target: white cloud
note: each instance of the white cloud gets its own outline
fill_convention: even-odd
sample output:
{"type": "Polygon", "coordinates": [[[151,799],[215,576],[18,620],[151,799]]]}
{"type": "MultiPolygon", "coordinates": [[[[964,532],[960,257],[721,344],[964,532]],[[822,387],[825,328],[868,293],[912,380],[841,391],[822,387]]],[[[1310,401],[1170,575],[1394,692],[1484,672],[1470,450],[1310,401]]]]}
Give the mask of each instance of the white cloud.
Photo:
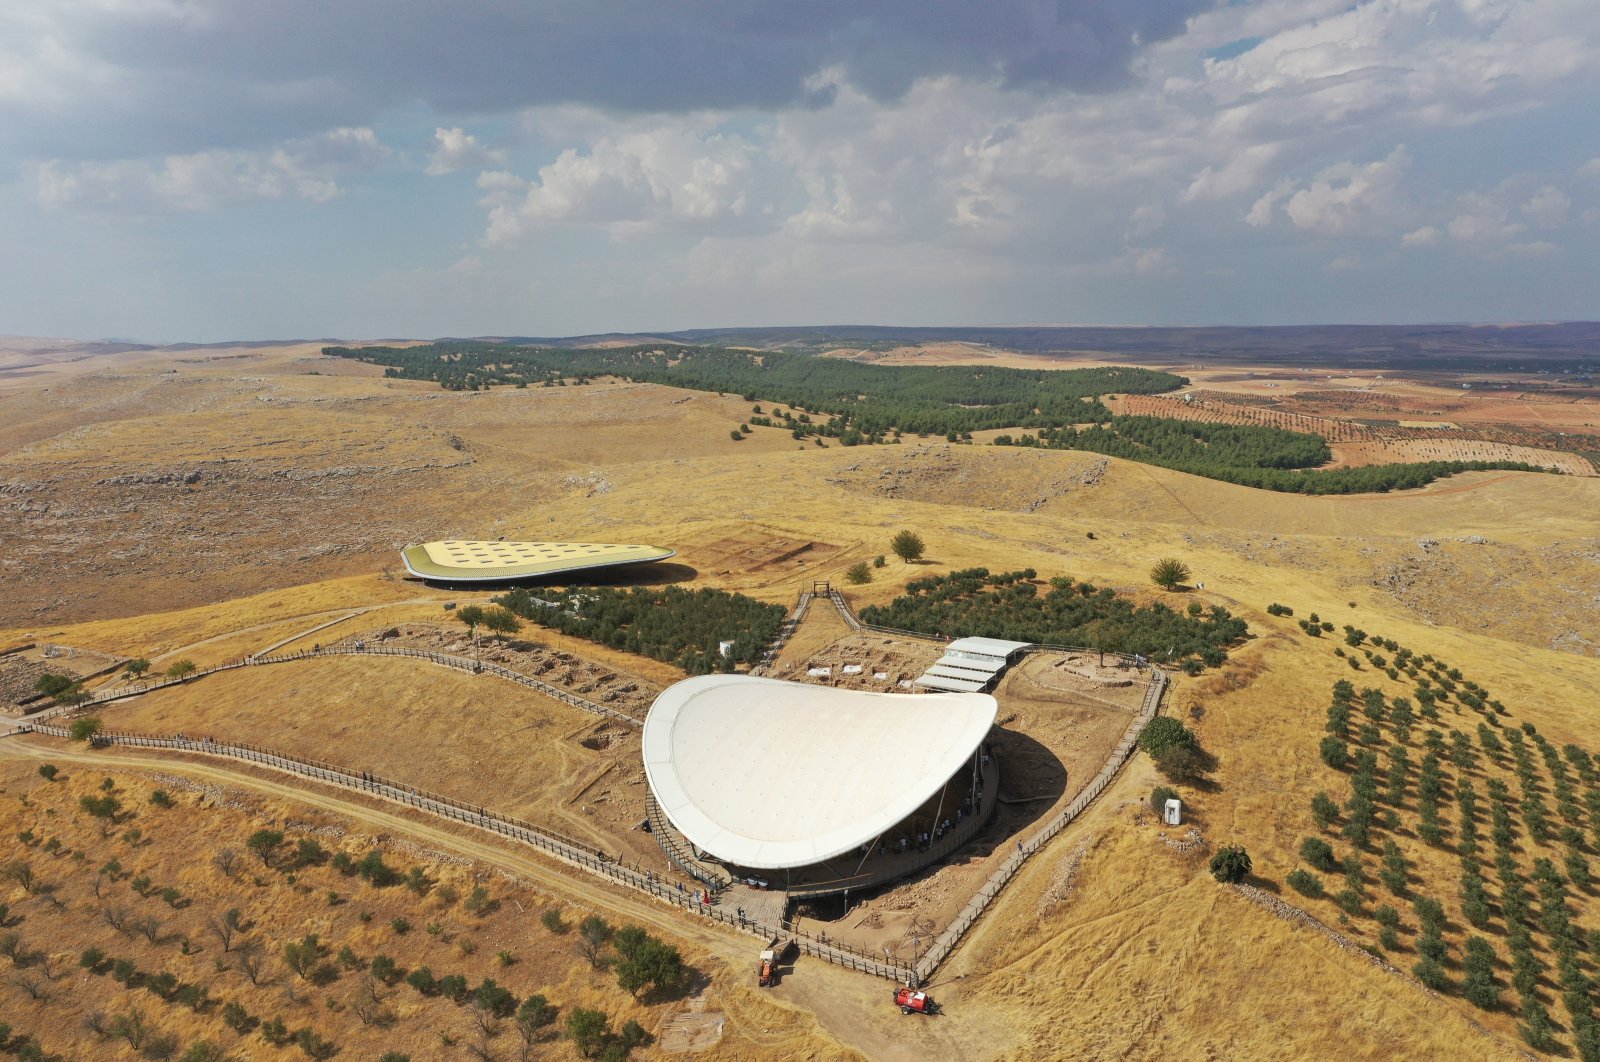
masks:
{"type": "Polygon", "coordinates": [[[485,240],[491,244],[510,244],[543,226],[553,224],[587,225],[601,228],[618,238],[671,229],[701,232],[741,232],[773,226],[763,186],[765,176],[756,170],[755,149],[741,137],[680,126],[663,126],[648,132],[601,136],[588,150],[569,148],[538,172],[537,180],[516,185],[519,179],[504,173],[484,174],[478,185],[489,192],[490,217],[485,240]]]}
{"type": "Polygon", "coordinates": [[[127,159],[104,163],[67,163],[52,159],[35,169],[38,202],[50,209],[79,208],[131,213],[212,211],[227,203],[244,200],[298,198],[324,204],[340,194],[339,176],[374,168],[391,154],[370,128],[338,128],[314,137],[293,140],[271,149],[256,151],[214,150],[154,159],[127,159]]]}
{"type": "Polygon", "coordinates": [[[1126,233],[1127,239],[1143,239],[1158,231],[1166,221],[1166,208],[1161,202],[1139,205],[1131,212],[1126,233]]]}
{"type": "Polygon", "coordinates": [[[1550,229],[1561,227],[1567,220],[1571,204],[1569,197],[1557,186],[1546,184],[1521,204],[1520,211],[1536,227],[1550,229]]]}
{"type": "Polygon", "coordinates": [[[1401,247],[1406,248],[1426,247],[1438,244],[1443,236],[1442,230],[1430,225],[1418,228],[1407,233],[1401,238],[1401,247]]]}
{"type": "Polygon", "coordinates": [[[1338,236],[1388,220],[1395,211],[1399,189],[1410,162],[1406,149],[1402,146],[1394,149],[1387,158],[1364,164],[1345,162],[1324,168],[1302,187],[1289,181],[1281,182],[1254,203],[1244,220],[1258,228],[1267,225],[1276,214],[1280,202],[1283,214],[1298,228],[1323,236],[1338,236]]]}
{"type": "Polygon", "coordinates": [[[471,168],[483,169],[492,165],[503,165],[507,158],[502,150],[486,148],[477,138],[460,127],[448,128],[439,127],[434,130],[434,144],[425,173],[436,176],[471,168]]]}
{"type": "Polygon", "coordinates": [[[1580,167],[1578,171],[1578,175],[1584,177],[1600,177],[1600,158],[1595,158],[1587,162],[1580,167]]]}
{"type": "Polygon", "coordinates": [[[1526,225],[1511,221],[1505,208],[1486,195],[1473,193],[1459,197],[1460,212],[1446,224],[1446,231],[1455,240],[1484,247],[1499,247],[1508,244],[1526,230],[1526,225]]]}
{"type": "Polygon", "coordinates": [[[1278,157],[1280,149],[1276,143],[1262,143],[1240,147],[1227,161],[1219,166],[1207,165],[1196,175],[1184,191],[1182,198],[1186,201],[1230,198],[1255,189],[1278,157]]]}
{"type": "Polygon", "coordinates": [[[1130,247],[1120,255],[1110,261],[1107,265],[1112,271],[1127,272],[1142,276],[1160,273],[1168,271],[1172,265],[1172,258],[1166,248],[1158,247],[1130,247]]]}

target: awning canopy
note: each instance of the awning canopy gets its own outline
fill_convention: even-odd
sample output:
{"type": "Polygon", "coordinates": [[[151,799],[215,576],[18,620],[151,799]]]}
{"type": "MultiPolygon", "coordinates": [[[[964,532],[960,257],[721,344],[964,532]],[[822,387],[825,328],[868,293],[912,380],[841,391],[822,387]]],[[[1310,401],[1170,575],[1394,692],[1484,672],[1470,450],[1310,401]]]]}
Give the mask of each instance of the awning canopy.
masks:
{"type": "Polygon", "coordinates": [[[748,868],[777,869],[805,866],[859,848],[910,815],[967,763],[994,724],[998,706],[993,696],[974,692],[917,695],[864,692],[741,675],[696,676],[674,685],[659,695],[645,721],[642,743],[646,774],[656,801],[673,825],[698,847],[727,862],[748,868]]]}

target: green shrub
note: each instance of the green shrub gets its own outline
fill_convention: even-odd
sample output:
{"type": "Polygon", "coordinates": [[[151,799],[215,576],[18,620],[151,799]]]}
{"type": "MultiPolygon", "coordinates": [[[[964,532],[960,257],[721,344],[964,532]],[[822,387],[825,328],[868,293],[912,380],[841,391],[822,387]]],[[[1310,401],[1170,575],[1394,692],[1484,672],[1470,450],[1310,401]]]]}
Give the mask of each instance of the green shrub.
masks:
{"type": "Polygon", "coordinates": [[[370,962],[370,971],[373,977],[383,982],[392,982],[399,976],[399,967],[395,960],[384,954],[375,954],[370,962]]]}
{"type": "Polygon", "coordinates": [[[596,1009],[576,1008],[568,1017],[567,1032],[583,1057],[590,1057],[610,1037],[610,1026],[608,1017],[604,1012],[596,1009]]]}
{"type": "Polygon", "coordinates": [[[1203,780],[1212,763],[1210,756],[1196,745],[1174,745],[1163,749],[1154,756],[1155,765],[1163,776],[1174,782],[1194,784],[1203,780]]]}
{"type": "Polygon", "coordinates": [[[1302,841],[1299,852],[1302,858],[1315,869],[1325,872],[1332,872],[1338,868],[1332,848],[1326,841],[1316,837],[1307,837],[1302,841]]]}
{"type": "Polygon", "coordinates": [[[1412,972],[1423,985],[1435,991],[1445,992],[1449,987],[1449,980],[1444,967],[1440,962],[1424,955],[1412,968],[1412,972]]]}
{"type": "Polygon", "coordinates": [[[281,1018],[275,1017],[261,1023],[260,1030],[262,1037],[270,1044],[274,1046],[282,1046],[288,1043],[290,1039],[290,1033],[281,1018]]]}
{"type": "Polygon", "coordinates": [[[1324,895],[1325,891],[1320,879],[1303,869],[1296,869],[1287,876],[1286,881],[1289,885],[1305,896],[1313,898],[1319,898],[1324,895]]]}
{"type": "Polygon", "coordinates": [[[1319,828],[1325,828],[1338,818],[1338,805],[1324,792],[1319,791],[1313,796],[1311,804],[1313,818],[1319,828]]]}
{"type": "Polygon", "coordinates": [[[1483,1009],[1497,1009],[1500,1003],[1500,989],[1494,977],[1495,950],[1484,937],[1474,936],[1467,941],[1463,962],[1463,995],[1475,1005],[1483,1009]]]}
{"type": "Polygon", "coordinates": [[[1246,850],[1241,846],[1225,846],[1218,849],[1210,861],[1209,869],[1215,879],[1219,882],[1232,884],[1243,881],[1252,871],[1253,864],[1246,850]]]}
{"type": "Polygon", "coordinates": [[[1170,748],[1195,746],[1198,742],[1193,733],[1179,721],[1169,716],[1156,716],[1141,731],[1138,741],[1139,748],[1153,757],[1170,748]]]}

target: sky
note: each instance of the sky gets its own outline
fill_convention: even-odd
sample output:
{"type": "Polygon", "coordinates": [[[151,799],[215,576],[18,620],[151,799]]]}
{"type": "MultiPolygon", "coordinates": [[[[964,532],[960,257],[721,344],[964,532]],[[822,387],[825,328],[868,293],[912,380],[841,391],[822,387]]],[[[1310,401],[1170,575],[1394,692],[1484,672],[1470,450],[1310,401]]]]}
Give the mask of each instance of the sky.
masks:
{"type": "Polygon", "coordinates": [[[573,334],[751,325],[1248,324],[1550,320],[1600,318],[1600,4],[1592,0],[741,0],[73,0],[5,0],[0,26],[0,333],[152,341],[573,334]]]}

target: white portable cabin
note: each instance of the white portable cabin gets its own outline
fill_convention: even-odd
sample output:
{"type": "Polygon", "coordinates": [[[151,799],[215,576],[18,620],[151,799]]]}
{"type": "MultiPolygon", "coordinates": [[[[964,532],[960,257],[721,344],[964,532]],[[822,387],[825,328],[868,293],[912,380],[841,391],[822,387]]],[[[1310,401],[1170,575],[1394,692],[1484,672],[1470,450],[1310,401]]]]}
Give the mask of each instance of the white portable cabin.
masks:
{"type": "Polygon", "coordinates": [[[1172,826],[1181,825],[1181,800],[1175,797],[1166,799],[1163,812],[1163,820],[1166,825],[1172,826]]]}

